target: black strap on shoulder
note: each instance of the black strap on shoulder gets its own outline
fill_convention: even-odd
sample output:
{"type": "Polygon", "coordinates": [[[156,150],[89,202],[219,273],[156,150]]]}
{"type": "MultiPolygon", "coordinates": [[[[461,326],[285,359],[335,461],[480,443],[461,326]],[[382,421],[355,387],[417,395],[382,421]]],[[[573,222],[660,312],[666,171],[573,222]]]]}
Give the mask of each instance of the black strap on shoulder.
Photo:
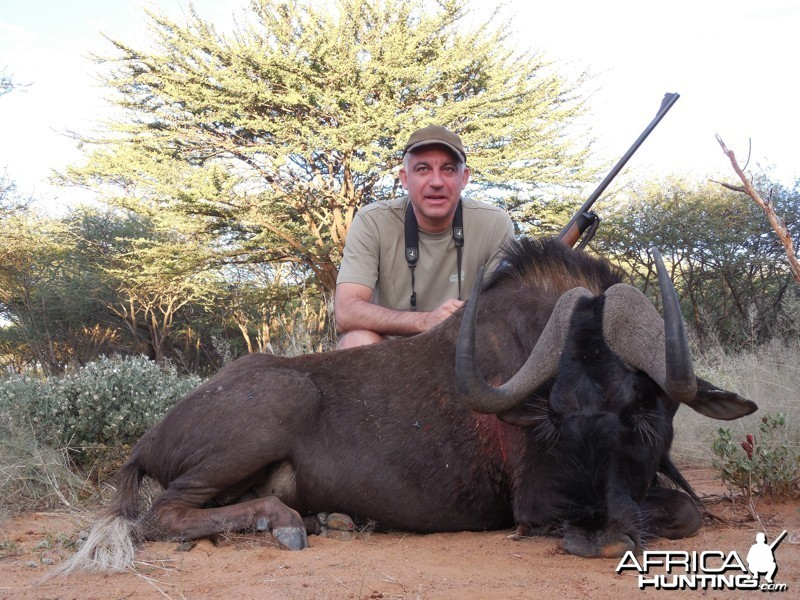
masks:
{"type": "Polygon", "coordinates": [[[418,224],[410,200],[406,210],[404,222],[405,244],[405,256],[411,272],[411,283],[412,291],[410,299],[411,310],[416,311],[415,272],[414,271],[419,255],[418,228],[418,224]]]}
{"type": "MultiPolygon", "coordinates": [[[[410,299],[411,310],[416,312],[415,269],[419,256],[419,237],[417,220],[410,200],[406,210],[404,221],[405,249],[405,256],[411,272],[411,283],[412,289],[410,299]]],[[[458,299],[461,300],[462,274],[462,252],[464,241],[463,212],[460,198],[453,218],[453,239],[456,247],[457,257],[458,299]]]]}
{"type": "Polygon", "coordinates": [[[458,289],[458,300],[461,300],[462,290],[462,251],[464,243],[463,213],[461,200],[459,199],[454,216],[453,223],[453,238],[455,243],[457,255],[457,267],[458,289]]]}

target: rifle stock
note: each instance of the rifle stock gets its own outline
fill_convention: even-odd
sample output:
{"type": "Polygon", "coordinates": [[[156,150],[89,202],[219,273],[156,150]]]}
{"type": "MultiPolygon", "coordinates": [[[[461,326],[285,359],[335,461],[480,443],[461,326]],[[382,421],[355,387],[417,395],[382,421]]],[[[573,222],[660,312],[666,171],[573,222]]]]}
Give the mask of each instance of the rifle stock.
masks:
{"type": "MultiPolygon", "coordinates": [[[[574,247],[586,230],[594,224],[599,224],[601,218],[593,211],[589,211],[583,212],[579,211],[570,221],[560,233],[557,239],[568,245],[570,247],[574,247]]],[[[591,238],[587,236],[584,242],[588,243],[591,238]]],[[[579,248],[580,250],[586,245],[582,244],[579,248]]]]}
{"type": "Polygon", "coordinates": [[[620,171],[678,99],[680,95],[676,93],[666,93],[655,117],[640,135],[634,143],[612,169],[559,234],[556,238],[570,247],[574,247],[585,231],[591,227],[589,235],[583,241],[579,249],[583,248],[591,238],[599,223],[600,219],[594,212],[590,210],[592,206],[620,171]]]}

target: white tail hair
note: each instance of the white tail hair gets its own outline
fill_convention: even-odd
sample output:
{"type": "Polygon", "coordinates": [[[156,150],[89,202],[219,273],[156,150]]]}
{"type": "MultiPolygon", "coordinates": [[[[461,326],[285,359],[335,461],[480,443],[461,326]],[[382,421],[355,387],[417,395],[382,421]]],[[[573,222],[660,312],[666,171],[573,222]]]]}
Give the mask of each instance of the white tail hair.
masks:
{"type": "Polygon", "coordinates": [[[106,515],[98,519],[92,527],[87,538],[78,551],[58,568],[54,575],[67,575],[73,572],[82,570],[95,571],[122,571],[132,569],[134,565],[135,548],[132,533],[135,524],[124,516],[106,515]]]}

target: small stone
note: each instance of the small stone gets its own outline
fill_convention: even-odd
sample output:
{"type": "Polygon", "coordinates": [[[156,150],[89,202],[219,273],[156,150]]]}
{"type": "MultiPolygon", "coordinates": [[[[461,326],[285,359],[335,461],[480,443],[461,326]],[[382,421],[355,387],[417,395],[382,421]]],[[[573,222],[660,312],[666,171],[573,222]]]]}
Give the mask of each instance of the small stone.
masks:
{"type": "Polygon", "coordinates": [[[189,540],[181,543],[175,548],[176,551],[181,552],[187,552],[191,550],[197,546],[197,542],[193,540],[189,540]]]}
{"type": "Polygon", "coordinates": [[[348,515],[341,513],[332,513],[328,516],[326,524],[330,529],[342,531],[353,531],[355,527],[354,523],[348,515]]]}
{"type": "Polygon", "coordinates": [[[350,541],[354,539],[355,535],[353,531],[348,531],[332,529],[328,529],[323,535],[322,537],[339,541],[350,541]]]}

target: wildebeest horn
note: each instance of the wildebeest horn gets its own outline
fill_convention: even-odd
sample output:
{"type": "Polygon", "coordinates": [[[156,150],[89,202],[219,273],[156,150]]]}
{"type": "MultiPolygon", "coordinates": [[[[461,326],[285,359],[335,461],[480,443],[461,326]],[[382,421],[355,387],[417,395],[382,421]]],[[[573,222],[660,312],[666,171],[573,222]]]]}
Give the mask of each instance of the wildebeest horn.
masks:
{"type": "Polygon", "coordinates": [[[483,267],[478,274],[464,313],[456,351],[456,381],[459,392],[471,410],[482,413],[498,413],[514,408],[542,384],[555,375],[575,303],[581,297],[592,295],[585,288],[575,288],[562,295],[557,302],[549,320],[536,344],[522,368],[506,383],[498,387],[493,387],[486,382],[476,362],[475,355],[475,324],[479,297],[483,275],[483,267]]]}
{"type": "Polygon", "coordinates": [[[681,402],[689,402],[695,397],[697,387],[686,333],[676,293],[657,249],[653,248],[653,255],[656,263],[662,299],[664,318],[660,317],[650,301],[637,289],[624,284],[614,285],[605,292],[606,299],[604,308],[603,329],[605,339],[614,352],[630,365],[646,373],[674,400],[681,402]]]}

